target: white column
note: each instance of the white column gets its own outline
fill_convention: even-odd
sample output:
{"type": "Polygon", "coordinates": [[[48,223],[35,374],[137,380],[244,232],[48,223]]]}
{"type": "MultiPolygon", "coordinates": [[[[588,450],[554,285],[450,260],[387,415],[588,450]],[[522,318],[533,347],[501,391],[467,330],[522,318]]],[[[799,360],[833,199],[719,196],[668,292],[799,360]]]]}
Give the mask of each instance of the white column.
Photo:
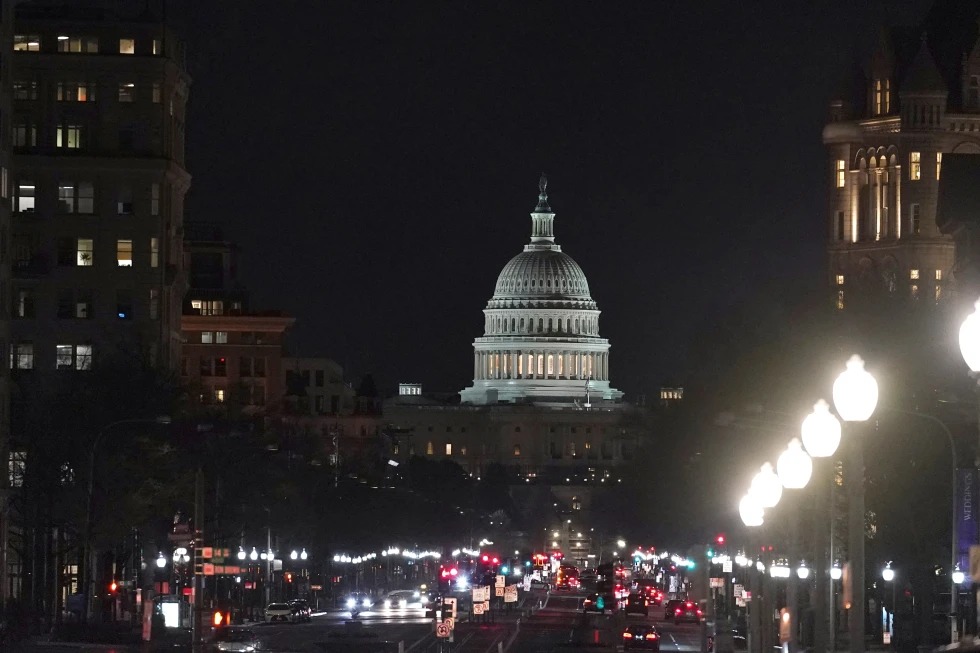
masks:
{"type": "Polygon", "coordinates": [[[475,351],[474,355],[474,359],[473,376],[474,380],[478,380],[479,360],[479,353],[475,351]]]}

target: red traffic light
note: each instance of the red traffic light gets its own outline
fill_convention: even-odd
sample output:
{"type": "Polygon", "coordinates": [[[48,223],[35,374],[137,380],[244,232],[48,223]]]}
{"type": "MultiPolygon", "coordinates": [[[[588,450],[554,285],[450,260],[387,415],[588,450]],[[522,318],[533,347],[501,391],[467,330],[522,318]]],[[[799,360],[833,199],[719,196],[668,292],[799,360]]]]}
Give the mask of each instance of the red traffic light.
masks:
{"type": "Polygon", "coordinates": [[[287,583],[292,583],[293,581],[293,576],[292,572],[286,572],[284,576],[287,583]]]}
{"type": "Polygon", "coordinates": [[[109,592],[114,593],[118,590],[118,586],[117,582],[113,580],[110,584],[109,587],[109,592]]]}
{"type": "Polygon", "coordinates": [[[489,560],[489,556],[487,555],[483,555],[482,557],[482,561],[484,562],[488,562],[489,560]]]}
{"type": "Polygon", "coordinates": [[[495,557],[492,560],[493,564],[495,564],[495,565],[499,563],[499,559],[495,557]]]}
{"type": "Polygon", "coordinates": [[[716,542],[720,545],[724,545],[726,540],[725,535],[723,534],[719,534],[716,538],[716,542]]]}
{"type": "Polygon", "coordinates": [[[455,576],[458,574],[458,570],[455,568],[451,568],[449,571],[449,575],[451,576],[455,576]]]}

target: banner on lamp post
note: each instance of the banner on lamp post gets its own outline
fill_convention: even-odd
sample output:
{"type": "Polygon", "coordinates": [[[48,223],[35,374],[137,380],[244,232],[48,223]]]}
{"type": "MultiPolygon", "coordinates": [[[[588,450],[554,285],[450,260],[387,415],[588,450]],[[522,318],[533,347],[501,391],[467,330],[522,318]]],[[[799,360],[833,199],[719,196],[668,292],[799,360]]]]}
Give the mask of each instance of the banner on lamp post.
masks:
{"type": "MultiPolygon", "coordinates": [[[[970,572],[970,547],[978,544],[978,519],[976,502],[978,474],[976,469],[958,469],[956,478],[957,560],[961,571],[970,572]]],[[[966,573],[964,585],[969,585],[971,581],[970,574],[966,573]]]]}

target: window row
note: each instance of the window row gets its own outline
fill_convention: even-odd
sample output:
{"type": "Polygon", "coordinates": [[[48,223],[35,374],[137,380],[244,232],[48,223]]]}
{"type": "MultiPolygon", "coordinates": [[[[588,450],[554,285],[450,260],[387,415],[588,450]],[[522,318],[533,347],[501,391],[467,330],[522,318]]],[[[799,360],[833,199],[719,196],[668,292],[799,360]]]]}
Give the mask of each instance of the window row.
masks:
{"type": "Polygon", "coordinates": [[[485,322],[485,330],[487,334],[526,333],[564,333],[572,335],[598,335],[598,317],[578,318],[526,318],[488,317],[485,322]]]}
{"type": "Polygon", "coordinates": [[[11,127],[12,145],[19,150],[28,150],[39,147],[54,148],[66,154],[95,149],[103,150],[107,149],[128,152],[160,147],[161,131],[158,126],[148,127],[140,122],[123,123],[110,136],[108,131],[84,124],[82,118],[74,117],[57,124],[45,139],[38,140],[39,127],[37,122],[20,120],[11,127]],[[93,134],[99,134],[101,138],[96,138],[93,134]]]}
{"type": "MultiPolygon", "coordinates": [[[[97,203],[96,188],[93,182],[85,180],[63,181],[57,183],[57,212],[65,214],[95,214],[97,203]]],[[[15,186],[13,210],[19,213],[35,213],[38,207],[37,202],[39,194],[47,188],[39,189],[33,180],[19,180],[15,186]]],[[[135,211],[134,193],[133,186],[126,184],[116,186],[114,197],[116,215],[133,215],[135,211]]],[[[148,200],[150,215],[155,216],[160,213],[161,187],[160,183],[151,183],[148,188],[148,196],[139,199],[148,200]]]]}
{"type": "MultiPolygon", "coordinates": [[[[162,103],[163,89],[161,82],[138,83],[127,80],[111,85],[103,84],[100,92],[98,83],[89,81],[69,81],[57,82],[53,92],[55,99],[60,102],[93,103],[100,96],[114,97],[120,103],[134,103],[141,99],[148,100],[156,104],[162,103]]],[[[12,83],[12,96],[15,101],[35,101],[41,97],[39,81],[33,80],[19,80],[12,83]]]]}
{"type": "MultiPolygon", "coordinates": [[[[81,238],[61,237],[56,240],[56,261],[58,266],[67,267],[94,267],[95,259],[95,240],[91,238],[81,238]]],[[[29,237],[15,236],[13,242],[14,269],[28,267],[34,263],[37,253],[31,245],[29,237]]],[[[134,267],[134,241],[130,239],[116,239],[115,244],[115,267],[134,267]]],[[[148,241],[149,249],[144,251],[148,254],[147,262],[150,268],[158,268],[160,261],[159,238],[153,237],[148,241]]]]}
{"type": "MultiPolygon", "coordinates": [[[[92,370],[93,346],[89,344],[58,344],[56,348],[56,370],[92,370]]],[[[17,370],[28,370],[35,369],[35,348],[33,343],[16,343],[11,346],[10,359],[10,368],[17,370]]]]}
{"type": "Polygon", "coordinates": [[[232,390],[221,387],[213,387],[205,394],[200,394],[200,399],[202,403],[222,403],[236,401],[244,405],[257,406],[263,406],[266,402],[266,388],[262,385],[258,384],[242,386],[232,390]]]}
{"type": "MultiPolygon", "coordinates": [[[[888,235],[878,231],[877,226],[873,234],[871,230],[871,224],[870,211],[863,210],[867,204],[862,203],[861,210],[851,226],[853,231],[850,235],[850,242],[873,240],[880,240],[888,235]]],[[[911,202],[908,206],[908,231],[902,235],[920,235],[922,227],[921,213],[921,204],[911,202]]],[[[834,230],[834,239],[838,241],[848,240],[847,224],[845,211],[840,210],[835,213],[834,230]]],[[[888,223],[888,207],[882,206],[882,219],[878,226],[888,223]]]]}
{"type": "Polygon", "coordinates": [[[42,43],[47,44],[44,51],[52,51],[56,50],[48,39],[54,38],[57,45],[56,49],[57,53],[118,54],[128,55],[141,54],[157,56],[162,54],[162,41],[158,39],[137,39],[128,37],[115,39],[103,39],[100,46],[100,40],[97,36],[59,34],[53,37],[36,34],[15,34],[13,41],[13,50],[20,52],[42,52],[42,43]]]}
{"type": "MultiPolygon", "coordinates": [[[[201,377],[229,377],[229,362],[226,356],[201,356],[199,360],[199,371],[201,377]]],[[[241,356],[238,360],[238,378],[265,378],[266,374],[266,359],[262,357],[241,356]]],[[[181,358],[181,372],[183,376],[189,376],[189,363],[187,358],[181,358]]]]}
{"type": "MultiPolygon", "coordinates": [[[[918,283],[913,283],[909,285],[909,298],[912,302],[919,303],[924,297],[928,296],[930,290],[931,290],[934,303],[938,305],[943,302],[945,295],[943,284],[937,283],[931,286],[922,286],[918,283]]],[[[846,309],[846,297],[844,288],[837,288],[835,306],[837,310],[842,311],[846,309]]],[[[890,295],[895,293],[894,289],[889,289],[890,295]]]]}
{"type": "MultiPolygon", "coordinates": [[[[548,455],[551,459],[557,460],[565,458],[579,459],[584,458],[610,460],[614,458],[612,443],[602,442],[597,450],[591,442],[586,440],[580,447],[578,443],[573,441],[565,443],[549,442],[548,455]]],[[[454,446],[453,442],[445,442],[437,446],[441,454],[447,456],[467,456],[468,450],[466,445],[454,446]]],[[[431,456],[436,455],[437,445],[431,440],[426,443],[425,454],[431,456]]],[[[513,444],[512,457],[522,457],[521,444],[513,444]]],[[[392,452],[396,455],[400,452],[396,449],[392,452]]],[[[414,456],[414,450],[410,450],[409,454],[414,456]]]]}
{"type": "MultiPolygon", "coordinates": [[[[909,181],[918,181],[922,179],[922,167],[923,161],[922,152],[918,151],[909,152],[909,181]]],[[[834,182],[836,188],[844,188],[846,184],[847,165],[845,160],[837,159],[834,164],[834,182]]],[[[943,152],[935,152],[935,177],[938,181],[941,176],[943,152]]],[[[888,162],[885,156],[882,156],[880,166],[876,163],[876,159],[873,155],[870,159],[871,170],[878,169],[884,169],[888,167],[888,162]]]]}
{"type": "MultiPolygon", "coordinates": [[[[83,320],[92,319],[96,317],[95,300],[95,292],[91,289],[61,289],[57,291],[56,319],[76,319],[83,320]]],[[[12,316],[17,319],[33,319],[38,317],[38,304],[37,289],[30,287],[14,288],[13,297],[12,316]]],[[[132,320],[136,313],[134,292],[129,289],[120,289],[115,292],[115,301],[112,305],[113,316],[121,320],[132,320]]],[[[160,305],[160,289],[151,287],[146,298],[145,310],[149,319],[154,320],[159,319],[160,305]]]]}
{"type": "MultiPolygon", "coordinates": [[[[909,281],[918,281],[923,278],[920,273],[920,269],[913,268],[909,270],[909,281]]],[[[845,274],[837,274],[835,277],[835,282],[837,286],[845,286],[845,274]]],[[[936,269],[934,272],[934,277],[935,281],[940,282],[943,280],[943,274],[942,270],[936,269]]]]}

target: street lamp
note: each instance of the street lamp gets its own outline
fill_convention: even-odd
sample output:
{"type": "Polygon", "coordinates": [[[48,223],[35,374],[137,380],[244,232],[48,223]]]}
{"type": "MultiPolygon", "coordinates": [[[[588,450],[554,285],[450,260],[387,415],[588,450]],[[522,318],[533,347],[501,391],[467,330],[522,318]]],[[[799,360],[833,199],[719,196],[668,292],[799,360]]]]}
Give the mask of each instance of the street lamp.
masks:
{"type": "Polygon", "coordinates": [[[778,458],[776,467],[779,480],[786,489],[803,489],[807,484],[812,474],[812,460],[803,449],[799,439],[793,438],[786,449],[778,458]]]}
{"type": "Polygon", "coordinates": [[[782,484],[778,476],[770,463],[766,462],[762,466],[760,471],[754,476],[750,485],[749,494],[753,496],[755,500],[761,508],[771,508],[777,506],[782,494],[782,484]]]}
{"type": "MultiPolygon", "coordinates": [[[[848,619],[850,653],[865,653],[865,617],[866,611],[865,588],[865,540],[864,536],[865,522],[865,512],[863,444],[855,440],[850,447],[850,459],[846,469],[848,473],[848,531],[850,562],[854,577],[852,588],[853,605],[858,609],[848,619]]],[[[833,385],[833,401],[839,415],[846,422],[866,422],[874,412],[878,399],[878,386],[873,376],[864,369],[864,361],[854,354],[847,363],[845,371],[838,376],[833,385]]]]}
{"type": "Polygon", "coordinates": [[[801,562],[800,566],[796,569],[798,578],[802,580],[806,580],[810,574],[810,570],[805,564],[801,562]]]}
{"type": "Polygon", "coordinates": [[[961,353],[966,363],[972,372],[976,373],[980,372],[980,299],[975,304],[976,311],[969,315],[961,325],[959,332],[959,342],[961,353]]]}
{"type": "Polygon", "coordinates": [[[253,561],[255,561],[258,559],[259,555],[255,547],[253,547],[251,552],[249,555],[249,559],[253,561]]]}
{"type": "Polygon", "coordinates": [[[240,548],[237,554],[237,558],[240,560],[245,560],[247,556],[246,551],[245,553],[244,549],[240,548]]]}
{"type": "Polygon", "coordinates": [[[749,527],[754,527],[761,526],[764,522],[764,512],[763,508],[757,501],[755,496],[751,492],[743,497],[739,504],[739,513],[744,524],[749,527]]]}
{"type": "Polygon", "coordinates": [[[105,426],[97,433],[89,452],[87,489],[86,516],[84,536],[84,549],[81,555],[81,570],[84,576],[81,586],[86,599],[83,618],[87,623],[91,601],[94,597],[94,585],[93,570],[90,566],[90,561],[92,557],[94,479],[96,458],[99,449],[106,435],[117,426],[143,424],[150,424],[167,425],[171,423],[171,417],[167,415],[150,418],[141,418],[117,420],[105,426]]]}
{"type": "Polygon", "coordinates": [[[618,539],[616,543],[618,549],[622,549],[626,547],[626,542],[622,539],[618,539]]]}
{"type": "Polygon", "coordinates": [[[156,565],[159,569],[163,569],[167,564],[167,560],[164,556],[162,552],[160,552],[156,561],[156,565]]]}
{"type": "Polygon", "coordinates": [[[814,411],[806,417],[802,423],[801,432],[803,444],[810,456],[816,458],[830,457],[836,452],[841,440],[841,425],[838,419],[830,413],[830,408],[825,400],[821,399],[814,405],[814,411]]]}
{"type": "Polygon", "coordinates": [[[957,585],[961,585],[965,580],[965,576],[964,572],[957,568],[952,574],[952,579],[953,583],[957,585]]]}
{"type": "Polygon", "coordinates": [[[882,569],[881,576],[884,581],[892,585],[892,599],[888,625],[888,631],[890,636],[894,636],[894,625],[896,602],[896,596],[895,571],[891,566],[891,562],[887,562],[886,567],[882,569]]]}

